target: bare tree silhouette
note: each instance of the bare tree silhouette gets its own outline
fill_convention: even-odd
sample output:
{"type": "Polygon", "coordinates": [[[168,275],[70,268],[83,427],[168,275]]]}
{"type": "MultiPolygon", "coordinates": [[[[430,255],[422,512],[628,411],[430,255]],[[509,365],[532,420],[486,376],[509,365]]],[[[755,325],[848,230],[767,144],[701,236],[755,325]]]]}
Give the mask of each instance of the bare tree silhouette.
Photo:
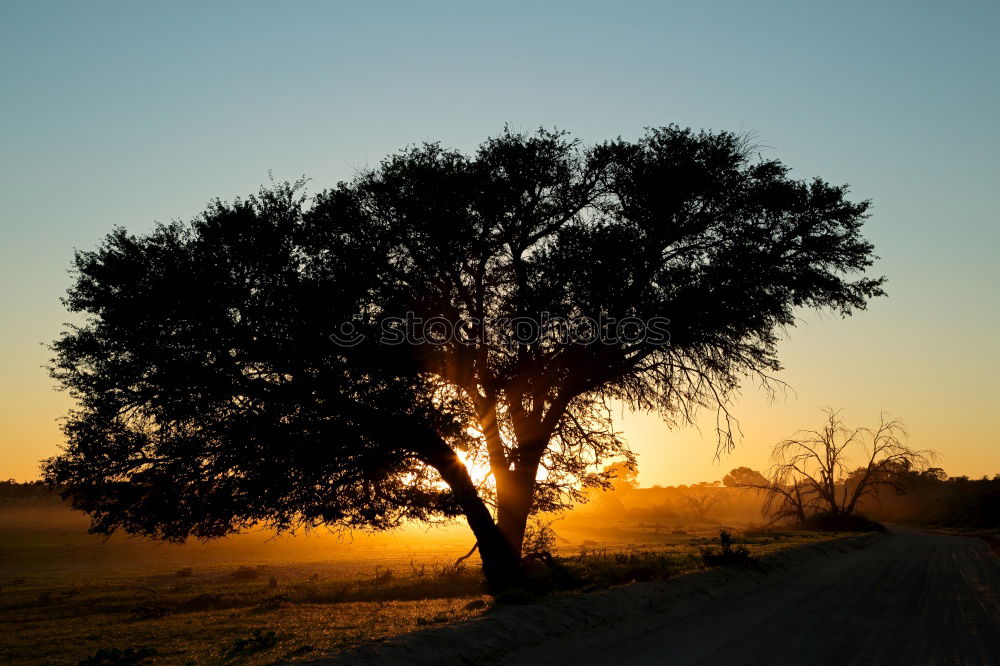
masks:
{"type": "Polygon", "coordinates": [[[905,429],[902,422],[883,413],[878,426],[852,428],[845,425],[840,410],[825,409],[826,421],[819,430],[801,430],[791,438],[778,442],[772,450],[773,465],[768,479],[753,471],[731,473],[735,486],[760,490],[765,493],[763,512],[772,522],[789,518],[805,524],[814,514],[823,514],[833,519],[848,518],[854,514],[860,501],[866,497],[878,498],[880,492],[890,487],[897,493],[905,492],[910,473],[927,469],[936,454],[929,450],[915,450],[905,444],[905,429]]]}
{"type": "Polygon", "coordinates": [[[719,508],[722,503],[722,496],[711,485],[705,484],[692,486],[683,493],[682,500],[683,506],[693,519],[700,521],[706,521],[711,512],[719,508]]]}

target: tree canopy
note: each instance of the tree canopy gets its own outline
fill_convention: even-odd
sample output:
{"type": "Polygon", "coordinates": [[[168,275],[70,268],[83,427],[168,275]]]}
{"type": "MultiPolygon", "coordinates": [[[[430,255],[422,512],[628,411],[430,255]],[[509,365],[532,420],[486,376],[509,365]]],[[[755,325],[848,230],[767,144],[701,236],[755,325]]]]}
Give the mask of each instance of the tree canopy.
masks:
{"type": "Polygon", "coordinates": [[[526,521],[532,511],[556,508],[609,481],[599,464],[606,459],[635,463],[612,421],[612,404],[659,412],[668,423],[688,419],[699,407],[721,408],[720,446],[733,445],[726,400],[747,376],[765,380],[780,367],[776,345],[781,330],[794,326],[796,308],[813,307],[849,315],[882,293],[883,279],[865,276],[875,257],[861,231],[870,204],[848,200],[846,187],[794,179],[780,160],[759,158],[741,135],[668,127],[652,129],[636,142],[619,139],[587,147],[560,131],[501,132],[469,155],[431,143],[408,147],[352,179],[309,199],[299,183],[277,185],[230,203],[215,201],[195,220],[161,225],[141,236],[117,228],[94,250],[78,252],[66,306],[83,317],[54,343],[53,375],[79,402],[66,422],[67,449],[46,463],[47,479],[65,485],[76,506],[91,513],[98,532],[119,529],[169,539],[221,536],[260,521],[281,529],[320,524],[383,529],[407,520],[465,515],[477,539],[488,579],[503,582],[515,577],[526,521]],[[488,463],[489,478],[472,479],[466,462],[488,463]]]}

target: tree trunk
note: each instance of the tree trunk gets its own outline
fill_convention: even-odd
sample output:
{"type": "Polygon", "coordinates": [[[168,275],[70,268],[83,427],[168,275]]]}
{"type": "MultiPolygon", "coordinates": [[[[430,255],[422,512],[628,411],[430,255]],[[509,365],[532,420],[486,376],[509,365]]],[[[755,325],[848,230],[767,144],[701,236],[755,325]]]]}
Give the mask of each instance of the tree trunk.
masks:
{"type": "Polygon", "coordinates": [[[536,479],[541,457],[548,442],[548,434],[532,433],[531,438],[525,437],[517,449],[517,460],[511,470],[504,474],[495,477],[497,481],[498,525],[500,530],[513,552],[521,556],[527,521],[533,505],[536,479]]]}
{"type": "MultiPolygon", "coordinates": [[[[507,590],[527,587],[527,581],[521,563],[520,557],[511,550],[509,544],[491,520],[488,529],[478,531],[474,528],[479,546],[479,550],[483,565],[483,574],[486,580],[489,591],[495,595],[507,590]]],[[[470,528],[473,520],[469,520],[470,528]]]]}
{"type": "Polygon", "coordinates": [[[525,586],[525,579],[521,564],[519,552],[514,551],[491,517],[487,508],[482,504],[482,512],[475,510],[466,512],[466,517],[470,527],[476,537],[483,566],[483,573],[491,593],[496,594],[505,590],[525,586]]]}
{"type": "Polygon", "coordinates": [[[530,513],[534,490],[534,469],[529,477],[526,469],[514,469],[507,477],[502,485],[497,487],[498,515],[498,527],[510,549],[520,557],[522,550],[527,520],[530,513]]]}
{"type": "Polygon", "coordinates": [[[483,573],[491,593],[495,594],[507,589],[525,586],[525,580],[520,559],[520,550],[514,550],[494,521],[489,510],[480,497],[466,467],[450,448],[442,444],[426,456],[427,460],[439,473],[449,486],[462,509],[472,532],[476,537],[483,566],[483,573]]]}
{"type": "Polygon", "coordinates": [[[794,486],[795,494],[795,509],[801,523],[805,523],[807,518],[800,489],[797,481],[794,486]]]}

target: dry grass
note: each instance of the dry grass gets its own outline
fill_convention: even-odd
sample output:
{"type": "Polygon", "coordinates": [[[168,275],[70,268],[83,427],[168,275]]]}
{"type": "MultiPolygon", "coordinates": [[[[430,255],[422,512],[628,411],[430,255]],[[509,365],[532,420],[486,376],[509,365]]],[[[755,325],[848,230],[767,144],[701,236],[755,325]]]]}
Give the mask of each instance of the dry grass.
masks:
{"type": "Polygon", "coordinates": [[[5,580],[0,613],[4,625],[1,658],[10,663],[74,663],[104,648],[155,647],[158,663],[219,663],[236,660],[242,663],[270,663],[279,658],[293,659],[481,614],[486,605],[477,574],[473,569],[448,575],[407,576],[401,579],[387,578],[384,568],[373,578],[357,580],[292,580],[282,571],[268,566],[260,580],[240,580],[217,571],[171,580],[166,576],[140,577],[115,584],[81,581],[55,586],[5,580]],[[234,649],[257,633],[275,632],[276,641],[262,650],[234,649]]]}
{"type": "MultiPolygon", "coordinates": [[[[103,650],[149,647],[156,651],[156,664],[261,664],[311,658],[360,643],[477,616],[488,610],[493,600],[485,596],[475,557],[457,572],[449,565],[469,547],[464,528],[345,540],[269,540],[260,534],[209,546],[156,546],[140,540],[116,539],[105,542],[83,532],[78,516],[46,518],[0,516],[2,571],[0,583],[0,660],[8,663],[75,664],[103,650]]],[[[610,525],[604,520],[598,525],[570,523],[556,525],[561,537],[556,550],[558,564],[570,575],[569,584],[552,586],[573,593],[626,582],[668,576],[702,567],[699,549],[718,540],[717,526],[655,528],[632,524],[610,525]]],[[[739,539],[756,555],[830,535],[769,532],[739,539]]]]}

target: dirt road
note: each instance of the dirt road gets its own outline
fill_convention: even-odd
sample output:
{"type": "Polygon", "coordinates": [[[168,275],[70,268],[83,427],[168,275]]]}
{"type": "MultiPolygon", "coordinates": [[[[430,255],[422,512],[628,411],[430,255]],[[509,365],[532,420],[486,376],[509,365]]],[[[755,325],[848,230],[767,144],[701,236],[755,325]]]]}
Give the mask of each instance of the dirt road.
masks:
{"type": "Polygon", "coordinates": [[[651,664],[798,664],[1000,664],[1000,561],[981,540],[897,529],[895,535],[869,548],[845,555],[817,561],[791,577],[776,579],[751,592],[714,605],[693,616],[667,623],[652,617],[637,626],[594,633],[584,639],[550,647],[518,656],[521,663],[651,664]]]}

